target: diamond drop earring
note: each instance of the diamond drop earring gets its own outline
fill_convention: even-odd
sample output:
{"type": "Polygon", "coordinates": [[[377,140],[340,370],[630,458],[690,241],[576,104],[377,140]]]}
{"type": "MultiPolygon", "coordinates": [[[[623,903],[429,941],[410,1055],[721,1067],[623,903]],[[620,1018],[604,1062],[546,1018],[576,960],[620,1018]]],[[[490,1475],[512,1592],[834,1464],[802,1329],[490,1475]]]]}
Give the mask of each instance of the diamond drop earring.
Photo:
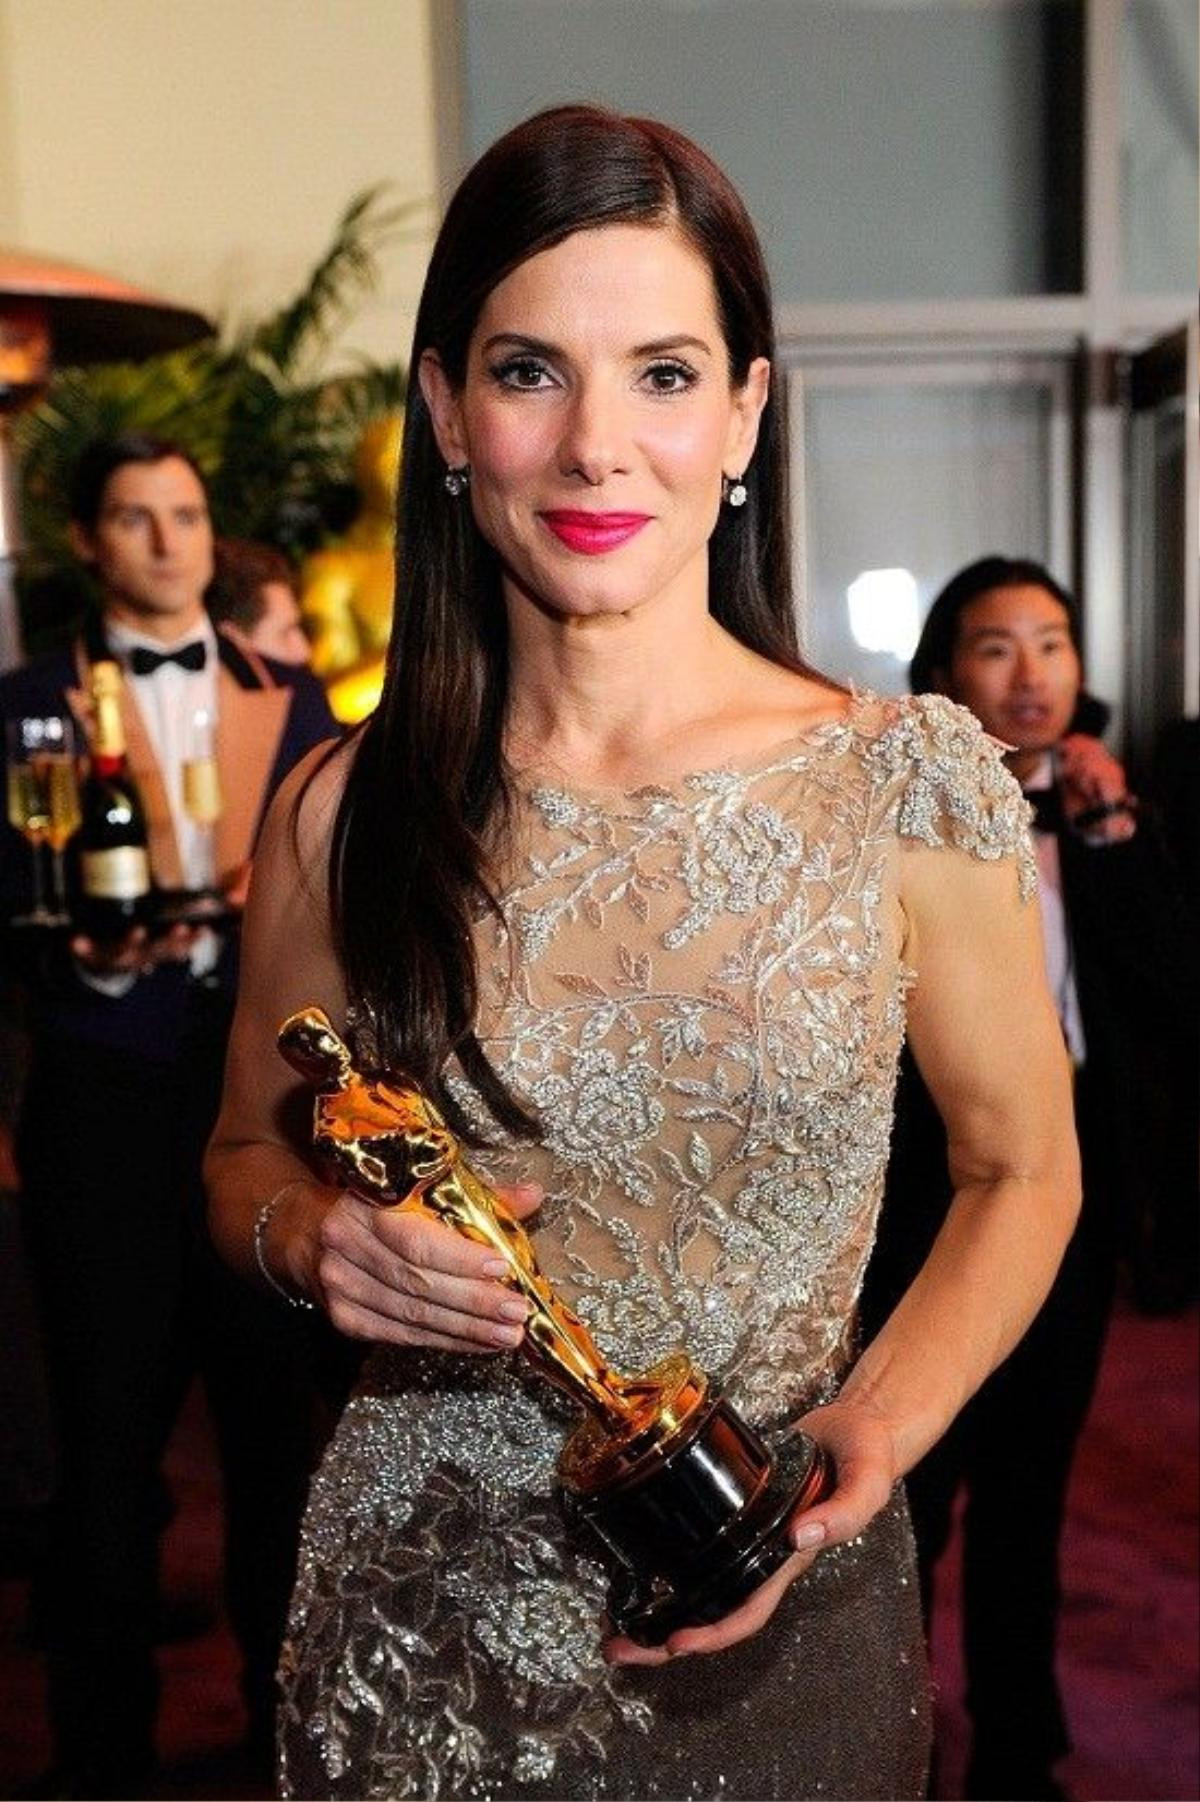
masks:
{"type": "Polygon", "coordinates": [[[456,499],[469,487],[470,473],[468,464],[457,468],[448,468],[444,477],[444,485],[447,492],[451,497],[456,499]]]}
{"type": "Polygon", "coordinates": [[[722,479],[722,499],[732,508],[741,508],[747,502],[747,489],[741,476],[732,476],[724,475],[722,479]]]}

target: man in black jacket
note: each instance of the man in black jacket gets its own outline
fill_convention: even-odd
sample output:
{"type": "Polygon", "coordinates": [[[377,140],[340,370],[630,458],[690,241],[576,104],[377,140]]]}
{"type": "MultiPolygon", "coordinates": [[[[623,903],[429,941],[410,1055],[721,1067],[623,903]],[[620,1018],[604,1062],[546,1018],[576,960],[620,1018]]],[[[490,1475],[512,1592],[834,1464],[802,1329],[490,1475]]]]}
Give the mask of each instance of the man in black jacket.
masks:
{"type": "MultiPolygon", "coordinates": [[[[940,691],[971,708],[988,731],[1011,748],[1006,760],[1031,800],[1048,977],[1075,1072],[1076,1120],[1083,1160],[1084,1198],[1080,1221],[1048,1299],[1021,1344],[961,1414],[949,1434],[907,1479],[928,1619],[934,1565],[948,1541],[954,1495],[965,1487],[963,1625],[973,1743],[967,1797],[1046,1798],[1063,1794],[1051,1770],[1070,1745],[1054,1666],[1059,1594],[1058,1545],[1073,1454],[1095,1386],[1120,1253],[1141,1206],[1138,1188],[1170,1165],[1147,1142],[1146,1123],[1161,1114],[1143,1083],[1150,1068],[1184,1084],[1197,1078],[1197,984],[1194,943],[1168,861],[1125,786],[1122,770],[1095,738],[1071,734],[1081,690],[1078,620],[1073,598],[1037,563],[988,557],[958,573],[932,604],[910,672],[913,691],[940,691]]],[[[953,1152],[911,1055],[902,1060],[892,1154],[877,1246],[863,1293],[866,1333],[879,1326],[921,1265],[951,1201],[953,1152]]]]}
{"type": "MultiPolygon", "coordinates": [[[[253,1735],[265,1743],[272,1727],[274,1663],[289,1589],[311,1444],[310,1350],[302,1317],[231,1279],[207,1242],[199,1166],[217,1109],[236,980],[237,920],[217,928],[179,925],[156,936],[141,929],[114,945],[10,930],[8,952],[30,990],[31,1063],[17,1140],[25,1236],[41,1306],[61,1465],[40,1606],[57,1762],[46,1793],[95,1797],[137,1792],[154,1765],[157,1469],[192,1372],[203,1372],[220,1450],[225,1494],[227,1593],[244,1658],[243,1686],[253,1735]]],[[[105,658],[121,664],[128,762],[147,814],[151,870],[160,889],[223,888],[236,914],[263,810],[277,784],[304,753],[337,731],[319,685],[307,672],[269,664],[228,642],[210,623],[202,600],[212,572],[212,533],[202,478],[186,454],[155,438],[131,436],[93,446],[81,462],[72,499],[73,546],[96,574],[101,606],[71,650],[14,671],[0,683],[3,718],[72,713],[86,739],[90,664],[105,658]],[[196,827],[183,806],[181,768],[197,712],[212,720],[223,807],[215,828],[196,827]]],[[[9,828],[0,863],[4,920],[24,911],[31,853],[9,828]]]]}

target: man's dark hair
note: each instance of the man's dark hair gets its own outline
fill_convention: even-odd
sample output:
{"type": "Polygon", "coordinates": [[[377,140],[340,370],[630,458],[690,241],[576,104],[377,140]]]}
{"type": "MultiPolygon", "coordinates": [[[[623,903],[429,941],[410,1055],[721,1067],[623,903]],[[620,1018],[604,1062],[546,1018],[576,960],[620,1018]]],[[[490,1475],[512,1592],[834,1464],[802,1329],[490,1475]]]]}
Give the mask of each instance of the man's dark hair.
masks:
{"type": "Polygon", "coordinates": [[[220,539],[214,544],[214,576],[204,599],[214,623],[228,622],[248,632],[257,625],[265,613],[264,587],[271,584],[282,584],[298,599],[296,576],[285,555],[273,546],[248,540],[220,539]]]}
{"type": "Polygon", "coordinates": [[[935,686],[934,675],[939,669],[948,673],[957,639],[959,617],[966,606],[984,592],[1010,587],[1038,586],[1047,590],[1065,609],[1070,637],[1077,652],[1082,653],[1079,610],[1074,598],[1041,563],[1031,559],[1015,559],[991,553],[958,571],[944,586],[930,606],[909,669],[909,682],[912,693],[930,692],[935,686]]]}
{"type": "Polygon", "coordinates": [[[89,532],[94,531],[100,515],[108,483],[116,471],[128,464],[154,464],[169,459],[180,459],[191,468],[203,487],[207,487],[203,474],[191,453],[173,441],[148,433],[130,431],[111,437],[93,440],[83,451],[74,470],[69,493],[69,518],[89,532]]]}

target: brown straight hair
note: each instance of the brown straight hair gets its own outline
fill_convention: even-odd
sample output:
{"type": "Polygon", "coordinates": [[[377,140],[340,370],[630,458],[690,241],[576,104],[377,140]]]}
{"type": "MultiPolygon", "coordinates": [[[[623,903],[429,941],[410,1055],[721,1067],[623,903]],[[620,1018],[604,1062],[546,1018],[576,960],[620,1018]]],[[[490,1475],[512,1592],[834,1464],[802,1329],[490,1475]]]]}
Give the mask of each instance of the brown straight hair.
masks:
{"type": "MultiPolygon", "coordinates": [[[[482,912],[498,910],[488,879],[489,855],[503,839],[508,793],[503,746],[508,687],[507,632],[498,560],[473,523],[468,499],[450,499],[425,400],[414,380],[407,401],[398,510],[395,616],[381,701],[359,734],[334,828],[330,876],[335,941],[352,1001],[371,1016],[383,1060],[405,1069],[435,1097],[459,1131],[472,1136],[443,1079],[453,1056],[498,1123],[520,1136],[537,1133],[536,1124],[495,1072],[476,1037],[477,975],[471,926],[482,912]]],[[[463,383],[470,340],[487,295],[519,264],[579,231],[630,223],[676,228],[704,258],[712,273],[733,384],[743,384],[755,357],[774,358],[774,336],[768,275],[754,228],[732,184],[702,149],[663,124],[578,104],[541,112],[499,139],[470,170],[452,199],[432,254],[416,323],[410,368],[431,348],[455,387],[463,383]]],[[[812,675],[800,656],[791,594],[785,426],[781,388],[772,384],[741,510],[723,509],[709,544],[711,614],[744,644],[785,666],[812,675]]]]}

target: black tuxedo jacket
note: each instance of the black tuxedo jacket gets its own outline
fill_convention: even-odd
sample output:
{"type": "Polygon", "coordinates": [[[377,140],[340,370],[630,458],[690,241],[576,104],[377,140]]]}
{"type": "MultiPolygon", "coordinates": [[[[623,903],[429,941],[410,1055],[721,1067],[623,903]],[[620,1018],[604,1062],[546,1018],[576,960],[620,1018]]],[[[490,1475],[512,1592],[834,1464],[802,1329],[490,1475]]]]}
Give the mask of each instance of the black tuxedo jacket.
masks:
{"type": "MultiPolygon", "coordinates": [[[[1164,1104],[1164,1087],[1194,1088],[1200,1074],[1200,983],[1196,937],[1175,874],[1152,820],[1144,817],[1132,840],[1091,848],[1066,827],[1058,833],[1063,899],[1086,1045],[1086,1060],[1077,1091],[1077,1122],[1084,1161],[1085,1191],[1082,1230],[1093,1236],[1100,1253],[1116,1254],[1128,1222],[1154,1205],[1153,1188],[1179,1171],[1180,1158],[1164,1158],[1155,1135],[1178,1128],[1180,1110],[1164,1104]]],[[[863,1324],[867,1337],[877,1329],[921,1268],[951,1201],[944,1128],[909,1050],[902,1053],[891,1154],[877,1241],[864,1289],[863,1324]]]]}
{"type": "MultiPolygon", "coordinates": [[[[281,665],[247,654],[218,632],[219,692],[216,753],[225,808],[215,830],[218,878],[228,878],[250,857],[266,805],[284,776],[309,749],[339,733],[320,684],[307,669],[281,665]]],[[[81,980],[63,943],[45,944],[43,935],[16,928],[4,932],[4,955],[29,990],[33,1034],[129,1052],[168,1063],[188,1054],[190,1032],[202,997],[186,966],[171,963],[140,979],[121,998],[101,994],[81,980]]],[[[74,713],[85,738],[88,730],[88,675],[90,664],[110,654],[98,616],[71,650],[47,656],[0,678],[0,718],[40,713],[74,713]]],[[[156,883],[167,888],[182,886],[182,868],[162,775],[133,693],[127,687],[122,697],[129,762],[147,814],[151,864],[156,883]]],[[[30,854],[28,846],[6,820],[0,842],[0,921],[6,923],[30,904],[30,854]]],[[[228,933],[215,971],[202,985],[205,1014],[231,1010],[236,978],[236,933],[228,933]]]]}

